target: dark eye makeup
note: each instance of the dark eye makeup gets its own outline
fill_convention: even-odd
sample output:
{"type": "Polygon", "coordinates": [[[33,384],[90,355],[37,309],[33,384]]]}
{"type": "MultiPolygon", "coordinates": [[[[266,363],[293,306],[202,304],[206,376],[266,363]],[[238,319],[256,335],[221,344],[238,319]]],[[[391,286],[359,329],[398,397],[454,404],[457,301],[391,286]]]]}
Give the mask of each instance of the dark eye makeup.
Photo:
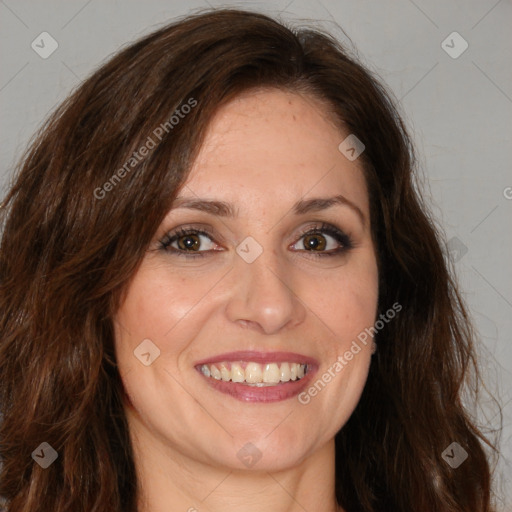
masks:
{"type": "MultiPolygon", "coordinates": [[[[319,225],[309,226],[299,235],[299,240],[304,239],[303,244],[303,249],[296,249],[297,251],[308,253],[308,257],[313,257],[317,258],[338,256],[345,253],[354,247],[352,238],[334,225],[324,222],[319,225]],[[325,250],[332,242],[328,238],[332,238],[339,246],[333,249],[325,250]]],[[[215,252],[222,251],[220,248],[204,250],[200,250],[203,243],[201,239],[205,237],[215,244],[214,234],[208,229],[204,228],[185,227],[181,227],[165,234],[158,242],[158,248],[163,251],[180,257],[197,258],[210,256],[215,252]]],[[[298,241],[291,245],[297,245],[298,241]]]]}

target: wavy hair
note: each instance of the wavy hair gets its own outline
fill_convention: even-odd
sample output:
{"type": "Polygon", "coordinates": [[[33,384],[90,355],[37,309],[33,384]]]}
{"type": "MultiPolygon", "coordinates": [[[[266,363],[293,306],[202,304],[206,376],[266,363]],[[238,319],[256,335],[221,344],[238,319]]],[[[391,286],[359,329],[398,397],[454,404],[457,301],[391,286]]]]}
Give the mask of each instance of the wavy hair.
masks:
{"type": "Polygon", "coordinates": [[[471,321],[443,251],[441,233],[415,185],[416,162],[411,141],[393,98],[374,73],[361,64],[346,47],[324,31],[312,28],[291,28],[263,14],[232,9],[197,12],[151,33],[117,53],[80,85],[46,121],[22,159],[3,203],[0,256],[0,408],[4,416],[0,428],[0,490],[9,512],[136,512],[138,489],[133,455],[122,405],[122,386],[113,348],[113,319],[129,281],[136,271],[153,236],[185,180],[211,121],[220,107],[251,88],[277,88],[314,97],[322,103],[342,130],[354,134],[367,146],[360,159],[369,191],[372,233],[379,261],[379,314],[398,301],[404,309],[376,335],[378,350],[372,360],[368,380],[355,412],[336,436],[336,498],[347,512],[408,512],[412,510],[435,512],[485,512],[491,510],[491,474],[485,448],[487,441],[463,406],[461,396],[469,377],[477,378],[471,321]],[[58,452],[58,459],[47,470],[36,465],[30,454],[44,441],[58,452]],[[455,470],[442,459],[442,452],[455,440],[470,454],[467,460],[455,470]],[[133,156],[150,138],[156,144],[139,159],[133,156]],[[171,121],[192,100],[198,103],[175,123],[171,121]]]}

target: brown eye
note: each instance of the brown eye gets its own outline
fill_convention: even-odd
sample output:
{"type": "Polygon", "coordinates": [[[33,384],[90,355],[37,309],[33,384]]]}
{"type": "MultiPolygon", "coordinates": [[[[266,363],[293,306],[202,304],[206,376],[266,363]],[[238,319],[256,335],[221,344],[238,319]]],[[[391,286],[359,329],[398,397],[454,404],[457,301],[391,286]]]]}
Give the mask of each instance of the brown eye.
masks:
{"type": "Polygon", "coordinates": [[[160,246],[162,250],[180,256],[198,257],[219,250],[217,245],[213,240],[213,235],[203,230],[181,228],[173,232],[166,234],[160,241],[160,246]]]}
{"type": "Polygon", "coordinates": [[[200,237],[195,234],[187,234],[177,239],[179,249],[187,251],[187,250],[198,251],[200,244],[200,237]]]}
{"type": "Polygon", "coordinates": [[[338,228],[328,223],[322,223],[302,233],[298,241],[291,246],[294,250],[305,253],[309,253],[308,256],[313,257],[317,257],[340,256],[349,251],[354,247],[351,237],[346,234],[338,228]]]}
{"type": "Polygon", "coordinates": [[[326,240],[324,236],[320,234],[309,234],[304,237],[304,247],[308,250],[312,250],[317,251],[315,250],[323,251],[327,244],[326,240]]]}

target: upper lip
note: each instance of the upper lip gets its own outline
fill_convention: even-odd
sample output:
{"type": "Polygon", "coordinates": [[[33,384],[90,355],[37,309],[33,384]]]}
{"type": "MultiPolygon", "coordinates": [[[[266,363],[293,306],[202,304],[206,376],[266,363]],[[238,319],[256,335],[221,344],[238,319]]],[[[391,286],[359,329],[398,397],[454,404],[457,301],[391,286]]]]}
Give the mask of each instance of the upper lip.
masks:
{"type": "Polygon", "coordinates": [[[221,362],[247,361],[259,363],[287,362],[317,366],[318,364],[317,360],[311,357],[299,353],[279,351],[264,352],[260,351],[237,351],[233,352],[225,353],[206,358],[196,362],[194,366],[199,366],[205,364],[211,364],[221,362]]]}

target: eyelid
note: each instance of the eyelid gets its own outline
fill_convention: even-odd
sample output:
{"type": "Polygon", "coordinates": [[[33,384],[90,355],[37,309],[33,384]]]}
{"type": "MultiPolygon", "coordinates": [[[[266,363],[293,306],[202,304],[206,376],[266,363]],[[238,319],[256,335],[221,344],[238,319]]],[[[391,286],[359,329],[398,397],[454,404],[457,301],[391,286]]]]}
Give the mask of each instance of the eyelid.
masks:
{"type": "Polygon", "coordinates": [[[309,253],[314,256],[320,256],[324,255],[326,256],[340,254],[354,248],[356,245],[352,236],[351,235],[335,225],[324,221],[318,221],[313,225],[309,225],[301,230],[298,236],[298,240],[290,245],[294,245],[300,241],[300,239],[307,235],[316,234],[326,234],[336,240],[341,246],[340,248],[334,251],[309,251],[305,249],[301,250],[309,253]]]}
{"type": "Polygon", "coordinates": [[[172,237],[179,233],[186,233],[190,232],[195,233],[203,233],[213,239],[216,237],[223,240],[225,239],[222,236],[214,231],[213,227],[207,224],[197,223],[193,223],[187,224],[180,225],[170,229],[165,230],[163,234],[159,238],[160,240],[164,238],[172,237]]]}

